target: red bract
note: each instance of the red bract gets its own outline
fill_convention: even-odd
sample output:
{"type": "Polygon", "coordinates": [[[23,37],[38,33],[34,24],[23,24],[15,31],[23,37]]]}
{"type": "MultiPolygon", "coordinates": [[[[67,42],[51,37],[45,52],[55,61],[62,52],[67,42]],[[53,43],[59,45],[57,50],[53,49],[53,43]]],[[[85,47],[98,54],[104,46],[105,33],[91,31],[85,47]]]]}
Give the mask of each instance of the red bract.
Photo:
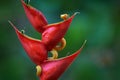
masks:
{"type": "Polygon", "coordinates": [[[82,49],[83,48],[79,49],[78,51],[71,55],[66,57],[54,60],[51,61],[47,61],[43,63],[40,65],[42,69],[41,75],[39,76],[40,78],[40,80],[58,80],[58,79],[62,74],[69,66],[77,56],[80,52],[82,49]]]}
{"type": "Polygon", "coordinates": [[[47,25],[47,21],[43,14],[39,11],[31,6],[25,3],[24,0],[21,0],[23,6],[26,14],[29,20],[33,26],[38,32],[42,33],[44,30],[44,26],[47,25]]]}
{"type": "Polygon", "coordinates": [[[49,51],[47,51],[45,46],[40,40],[34,39],[25,35],[26,34],[22,34],[9,20],[9,22],[13,27],[14,28],[21,43],[23,47],[27,53],[28,55],[35,64],[37,64],[37,65],[42,63],[43,61],[47,59],[47,52],[49,51]]]}
{"type": "Polygon", "coordinates": [[[46,25],[45,28],[45,30],[42,34],[42,41],[46,44],[47,48],[49,51],[55,47],[60,41],[64,36],[68,29],[72,20],[74,17],[76,13],[68,19],[63,21],[64,22],[60,22],[55,24],[46,25]]]}

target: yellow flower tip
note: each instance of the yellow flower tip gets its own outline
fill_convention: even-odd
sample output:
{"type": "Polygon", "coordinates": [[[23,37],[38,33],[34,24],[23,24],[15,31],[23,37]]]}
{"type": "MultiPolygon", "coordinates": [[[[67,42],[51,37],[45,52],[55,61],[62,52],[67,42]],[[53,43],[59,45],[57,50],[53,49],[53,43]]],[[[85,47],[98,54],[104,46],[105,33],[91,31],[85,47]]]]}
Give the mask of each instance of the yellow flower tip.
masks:
{"type": "Polygon", "coordinates": [[[52,56],[53,57],[49,57],[48,60],[51,60],[59,58],[58,57],[58,52],[56,51],[59,51],[65,48],[66,44],[66,42],[65,38],[62,38],[60,42],[60,45],[58,45],[54,48],[51,50],[52,56]]]}
{"type": "Polygon", "coordinates": [[[54,49],[50,52],[52,53],[52,57],[49,57],[48,60],[51,60],[59,58],[58,57],[58,52],[54,49]]]}
{"type": "Polygon", "coordinates": [[[65,20],[69,18],[69,15],[67,14],[64,14],[60,15],[60,18],[64,20],[65,20]]]}
{"type": "Polygon", "coordinates": [[[55,50],[59,51],[64,49],[66,45],[66,41],[65,38],[62,38],[60,42],[60,45],[58,45],[55,47],[54,48],[55,50]]]}
{"type": "Polygon", "coordinates": [[[40,75],[42,71],[42,69],[40,65],[37,65],[36,68],[37,72],[36,73],[37,76],[41,76],[40,75]]]}
{"type": "Polygon", "coordinates": [[[24,34],[25,32],[25,30],[21,30],[21,33],[24,34]]]}

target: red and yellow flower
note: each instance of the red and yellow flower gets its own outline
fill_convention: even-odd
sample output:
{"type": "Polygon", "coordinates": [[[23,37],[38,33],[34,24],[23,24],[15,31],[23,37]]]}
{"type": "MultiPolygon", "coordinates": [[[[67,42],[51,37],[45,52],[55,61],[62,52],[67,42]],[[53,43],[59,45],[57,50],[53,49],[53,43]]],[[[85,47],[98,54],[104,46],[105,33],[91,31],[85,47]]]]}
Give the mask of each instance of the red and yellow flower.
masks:
{"type": "Polygon", "coordinates": [[[35,30],[42,34],[42,39],[40,40],[32,38],[26,35],[20,31],[9,21],[9,22],[13,27],[16,32],[17,36],[26,52],[32,61],[36,64],[37,74],[40,78],[40,80],[57,80],[60,76],[68,67],[78,55],[81,51],[85,43],[83,45],[79,50],[72,54],[72,55],[61,58],[58,58],[58,50],[62,50],[65,46],[66,44],[66,40],[64,39],[64,35],[65,35],[74,17],[77,13],[74,14],[70,17],[66,14],[61,15],[61,17],[63,20],[64,21],[52,24],[48,24],[47,20],[44,15],[40,11],[29,5],[24,2],[24,0],[21,0],[23,6],[26,14],[33,27],[35,28],[35,30]],[[48,57],[48,53],[50,50],[53,55],[52,57],[48,57]],[[57,44],[60,43],[60,45],[57,44]]]}

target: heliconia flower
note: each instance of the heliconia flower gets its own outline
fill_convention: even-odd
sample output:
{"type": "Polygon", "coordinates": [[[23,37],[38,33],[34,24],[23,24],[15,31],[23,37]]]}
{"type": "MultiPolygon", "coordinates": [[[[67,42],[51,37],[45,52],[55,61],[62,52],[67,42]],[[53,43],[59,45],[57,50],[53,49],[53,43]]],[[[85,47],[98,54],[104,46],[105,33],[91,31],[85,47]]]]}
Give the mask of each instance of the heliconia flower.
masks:
{"type": "Polygon", "coordinates": [[[36,65],[37,71],[37,75],[39,76],[40,80],[58,80],[58,79],[63,73],[70,65],[74,60],[80,53],[82,49],[86,42],[86,40],[80,49],[71,55],[62,58],[58,58],[58,54],[57,52],[58,50],[62,50],[65,46],[66,44],[66,40],[64,39],[64,35],[65,35],[73,19],[78,12],[75,13],[70,17],[66,14],[61,15],[61,19],[62,17],[63,21],[57,23],[49,24],[48,23],[45,17],[42,13],[42,12],[36,9],[28,4],[25,3],[24,0],[21,0],[23,6],[26,14],[29,20],[35,29],[37,31],[42,34],[42,40],[35,39],[30,37],[26,35],[25,35],[23,31],[19,31],[9,20],[10,25],[11,24],[15,31],[21,43],[27,54],[30,58],[37,66],[36,65]],[[53,55],[52,57],[48,57],[48,53],[50,50],[53,55]],[[59,47],[58,43],[62,43],[61,44],[59,47]]]}
{"type": "Polygon", "coordinates": [[[21,43],[23,47],[27,53],[28,55],[34,63],[38,65],[39,64],[41,64],[45,59],[46,61],[48,56],[47,55],[48,51],[47,51],[45,46],[41,41],[30,37],[21,32],[9,21],[9,22],[13,27],[14,28],[21,43]]]}
{"type": "Polygon", "coordinates": [[[46,47],[45,49],[45,45],[39,40],[34,39],[30,37],[29,37],[23,33],[21,32],[9,21],[10,25],[11,24],[15,30],[17,34],[19,39],[28,55],[31,59],[37,66],[37,75],[39,76],[40,80],[58,80],[58,79],[69,66],[80,53],[84,46],[86,42],[86,40],[80,49],[74,53],[72,55],[57,59],[53,59],[51,60],[47,59],[47,52],[48,54],[46,47]]]}
{"type": "Polygon", "coordinates": [[[78,55],[78,53],[79,55],[81,51],[86,42],[87,41],[85,41],[82,47],[77,51],[73,54],[69,56],[67,56],[63,58],[56,59],[52,60],[48,60],[43,63],[40,65],[39,64],[37,69],[39,70],[40,67],[41,69],[40,74],[39,72],[37,73],[40,78],[40,80],[58,80],[58,79],[69,66],[74,60],[78,55]]]}
{"type": "Polygon", "coordinates": [[[42,41],[46,44],[47,48],[47,50],[51,51],[62,39],[67,31],[69,27],[71,22],[72,22],[72,20],[74,17],[78,12],[77,12],[72,16],[68,18],[68,15],[67,14],[63,15],[61,15],[61,18],[65,19],[64,20],[64,21],[52,24],[48,24],[46,19],[44,15],[43,16],[42,12],[34,8],[28,4],[25,3],[24,0],[20,0],[22,1],[22,4],[24,8],[26,14],[28,18],[28,19],[36,30],[40,33],[42,33],[42,41]]]}

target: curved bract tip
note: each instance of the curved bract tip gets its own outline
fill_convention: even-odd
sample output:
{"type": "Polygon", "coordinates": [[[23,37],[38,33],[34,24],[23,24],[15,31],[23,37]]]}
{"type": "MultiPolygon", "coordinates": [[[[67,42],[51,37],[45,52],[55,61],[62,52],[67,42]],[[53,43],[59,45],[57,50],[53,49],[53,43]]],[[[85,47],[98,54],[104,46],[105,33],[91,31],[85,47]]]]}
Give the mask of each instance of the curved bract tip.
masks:
{"type": "Polygon", "coordinates": [[[42,33],[44,30],[44,26],[48,24],[47,21],[47,20],[41,11],[38,10],[30,5],[27,4],[23,1],[25,0],[21,0],[23,7],[25,11],[27,17],[30,22],[35,29],[40,33],[42,33]]]}
{"type": "Polygon", "coordinates": [[[74,60],[80,53],[82,49],[86,42],[87,41],[85,41],[81,48],[77,51],[71,55],[67,56],[68,57],[61,58],[54,60],[49,60],[45,62],[42,64],[41,63],[42,71],[42,72],[40,76],[39,76],[41,80],[57,80],[62,74],[70,65],[74,60]]]}
{"type": "Polygon", "coordinates": [[[17,30],[17,29],[13,23],[9,20],[8,21],[12,27],[16,30],[17,30]]]}
{"type": "Polygon", "coordinates": [[[75,12],[74,15],[80,14],[80,12],[75,12]]]}
{"type": "Polygon", "coordinates": [[[47,25],[45,26],[45,30],[42,34],[42,40],[45,45],[46,43],[47,48],[49,51],[53,49],[60,41],[64,36],[66,33],[68,29],[69,28],[72,21],[75,15],[74,13],[72,16],[65,20],[61,22],[47,25]]]}
{"type": "Polygon", "coordinates": [[[47,60],[47,52],[49,51],[47,51],[45,46],[41,41],[30,37],[24,34],[21,34],[23,33],[19,31],[14,25],[11,21],[8,21],[15,30],[20,41],[23,47],[28,55],[35,64],[40,64],[45,60],[47,60]]]}

